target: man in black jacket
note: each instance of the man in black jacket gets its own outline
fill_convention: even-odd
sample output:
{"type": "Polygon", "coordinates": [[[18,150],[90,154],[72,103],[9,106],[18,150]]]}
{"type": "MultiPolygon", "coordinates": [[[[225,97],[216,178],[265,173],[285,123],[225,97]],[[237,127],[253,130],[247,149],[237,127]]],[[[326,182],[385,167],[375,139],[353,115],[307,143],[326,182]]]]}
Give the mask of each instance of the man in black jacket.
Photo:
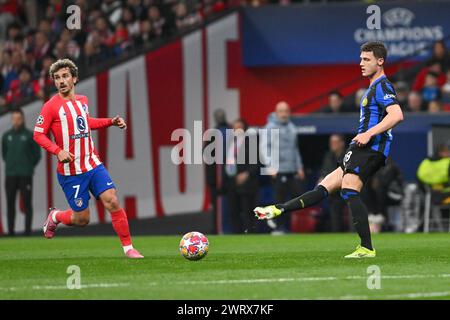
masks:
{"type": "Polygon", "coordinates": [[[32,207],[32,177],[34,173],[34,169],[41,157],[40,149],[33,139],[33,132],[26,128],[24,122],[24,115],[21,109],[12,110],[12,127],[9,131],[5,132],[2,138],[2,155],[5,162],[5,184],[7,203],[8,234],[12,236],[16,235],[14,230],[16,211],[16,195],[19,190],[23,201],[25,214],[25,235],[30,235],[33,214],[32,207]]]}
{"type": "Polygon", "coordinates": [[[230,210],[231,221],[234,233],[255,232],[255,227],[252,211],[256,204],[259,187],[258,176],[260,167],[257,160],[258,148],[257,135],[252,136],[252,134],[247,132],[248,127],[245,121],[241,119],[238,119],[233,122],[234,135],[230,136],[227,142],[226,161],[224,168],[225,172],[225,187],[228,203],[230,210]]]}
{"type": "MultiPolygon", "coordinates": [[[[342,161],[344,157],[346,148],[344,135],[339,134],[332,134],[329,139],[329,151],[325,154],[320,172],[319,182],[323,180],[327,175],[338,167],[338,163],[342,161]]],[[[330,226],[332,232],[337,232],[348,231],[348,226],[345,225],[344,218],[344,212],[346,205],[345,201],[339,196],[341,195],[335,193],[329,196],[330,226]]]]}

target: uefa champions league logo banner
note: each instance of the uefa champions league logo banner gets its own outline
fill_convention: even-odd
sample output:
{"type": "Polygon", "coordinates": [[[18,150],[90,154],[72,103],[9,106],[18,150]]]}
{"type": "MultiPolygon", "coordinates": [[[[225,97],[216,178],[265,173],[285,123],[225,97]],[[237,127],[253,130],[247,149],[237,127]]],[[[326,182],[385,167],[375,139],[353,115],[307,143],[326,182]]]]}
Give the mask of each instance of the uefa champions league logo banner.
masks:
{"type": "Polygon", "coordinates": [[[413,58],[421,60],[427,57],[430,53],[421,49],[450,35],[450,20],[447,15],[450,10],[450,2],[429,1],[419,3],[411,1],[372,5],[356,3],[279,7],[247,8],[243,10],[242,28],[244,65],[249,66],[354,63],[359,60],[359,47],[366,41],[383,41],[387,46],[389,54],[389,61],[392,62],[417,53],[413,58]]]}

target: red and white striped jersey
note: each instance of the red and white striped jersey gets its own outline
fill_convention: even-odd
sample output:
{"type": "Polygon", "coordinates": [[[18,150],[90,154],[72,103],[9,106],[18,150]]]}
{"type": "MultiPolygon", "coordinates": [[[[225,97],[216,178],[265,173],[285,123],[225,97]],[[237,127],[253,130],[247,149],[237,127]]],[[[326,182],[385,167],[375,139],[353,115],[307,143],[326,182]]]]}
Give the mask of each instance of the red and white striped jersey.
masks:
{"type": "Polygon", "coordinates": [[[40,115],[38,116],[34,130],[34,139],[38,144],[49,152],[56,155],[63,149],[75,155],[74,161],[67,163],[58,162],[58,166],[57,171],[62,175],[75,175],[87,172],[101,164],[101,161],[96,150],[95,150],[91,134],[91,130],[103,128],[113,125],[110,118],[90,118],[88,108],[88,100],[86,96],[80,95],[75,95],[75,100],[64,99],[58,93],[43,105],[40,115]],[[48,136],[50,130],[55,138],[55,144],[50,140],[48,136]]]}

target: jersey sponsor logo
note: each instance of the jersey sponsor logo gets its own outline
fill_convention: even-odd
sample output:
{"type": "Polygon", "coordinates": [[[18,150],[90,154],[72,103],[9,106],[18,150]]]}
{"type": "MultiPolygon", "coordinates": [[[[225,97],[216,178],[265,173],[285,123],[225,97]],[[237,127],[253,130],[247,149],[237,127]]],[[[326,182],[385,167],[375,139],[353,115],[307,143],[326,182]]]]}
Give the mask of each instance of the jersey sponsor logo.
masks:
{"type": "Polygon", "coordinates": [[[78,133],[80,134],[76,134],[70,135],[70,139],[76,140],[74,139],[80,139],[89,137],[89,133],[78,133]]]}
{"type": "Polygon", "coordinates": [[[44,122],[44,117],[41,115],[39,115],[36,121],[37,126],[38,125],[42,125],[44,122]]]}
{"type": "Polygon", "coordinates": [[[85,120],[83,116],[78,116],[76,120],[77,122],[77,126],[79,131],[82,132],[86,131],[86,125],[85,120]]]}
{"type": "Polygon", "coordinates": [[[396,98],[396,95],[394,94],[387,94],[383,96],[384,100],[392,99],[396,98]]]}

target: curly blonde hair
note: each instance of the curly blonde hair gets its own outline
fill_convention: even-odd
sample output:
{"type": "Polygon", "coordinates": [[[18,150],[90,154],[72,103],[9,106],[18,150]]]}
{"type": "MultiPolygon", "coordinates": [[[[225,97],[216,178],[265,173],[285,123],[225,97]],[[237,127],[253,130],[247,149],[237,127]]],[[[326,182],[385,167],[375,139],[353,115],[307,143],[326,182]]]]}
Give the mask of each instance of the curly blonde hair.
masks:
{"type": "Polygon", "coordinates": [[[54,74],[61,69],[65,68],[69,68],[72,77],[77,77],[78,79],[78,69],[74,62],[69,59],[59,59],[50,66],[49,71],[50,75],[52,79],[54,78],[54,74]]]}

